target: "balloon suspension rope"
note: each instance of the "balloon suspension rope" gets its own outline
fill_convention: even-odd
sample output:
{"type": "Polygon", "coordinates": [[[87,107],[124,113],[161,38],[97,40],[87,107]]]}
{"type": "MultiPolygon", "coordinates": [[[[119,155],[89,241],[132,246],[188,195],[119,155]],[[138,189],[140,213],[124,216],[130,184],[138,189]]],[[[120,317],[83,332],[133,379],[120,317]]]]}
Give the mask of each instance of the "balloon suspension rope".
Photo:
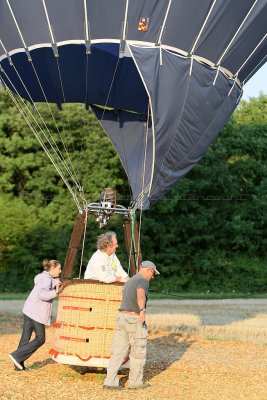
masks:
{"type": "MultiPolygon", "coordinates": [[[[146,123],[146,135],[145,150],[145,154],[143,167],[142,186],[142,194],[144,191],[145,180],[146,164],[147,150],[148,134],[148,130],[150,114],[150,106],[148,102],[147,120],[146,123]]],[[[143,202],[141,202],[140,214],[139,219],[138,241],[137,258],[137,260],[139,260],[139,256],[141,249],[140,242],[141,244],[141,232],[142,222],[143,206],[143,202]]],[[[138,270],[139,266],[140,265],[136,265],[136,270],[138,270]]]]}
{"type": "Polygon", "coordinates": [[[136,248],[134,234],[134,230],[135,214],[135,210],[131,216],[131,236],[130,249],[128,263],[128,276],[130,272],[131,261],[132,253],[135,254],[136,254],[136,248]]]}
{"type": "Polygon", "coordinates": [[[86,209],[85,221],[84,222],[85,226],[84,230],[82,246],[81,255],[80,263],[79,274],[79,279],[81,279],[81,273],[83,261],[84,252],[85,242],[86,233],[87,229],[88,215],[88,210],[86,209]]]}

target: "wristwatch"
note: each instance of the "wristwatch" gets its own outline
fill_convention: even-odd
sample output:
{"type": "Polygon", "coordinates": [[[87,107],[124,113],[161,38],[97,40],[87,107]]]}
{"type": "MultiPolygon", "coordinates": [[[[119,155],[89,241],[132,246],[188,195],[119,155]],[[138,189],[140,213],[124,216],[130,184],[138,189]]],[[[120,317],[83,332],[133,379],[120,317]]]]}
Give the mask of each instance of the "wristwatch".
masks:
{"type": "Polygon", "coordinates": [[[146,312],[146,311],[145,307],[144,309],[140,309],[140,313],[141,312],[143,311],[144,312],[146,312]]]}

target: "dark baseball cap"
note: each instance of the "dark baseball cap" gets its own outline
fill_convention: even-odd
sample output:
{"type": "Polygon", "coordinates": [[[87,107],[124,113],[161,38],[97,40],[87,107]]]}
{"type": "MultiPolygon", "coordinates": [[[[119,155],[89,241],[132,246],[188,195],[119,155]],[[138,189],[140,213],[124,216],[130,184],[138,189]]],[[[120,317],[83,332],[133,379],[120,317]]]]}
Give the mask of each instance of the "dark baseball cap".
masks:
{"type": "Polygon", "coordinates": [[[160,273],[156,268],[155,264],[153,262],[149,261],[143,261],[140,266],[141,268],[154,269],[155,271],[155,275],[161,274],[160,273]]]}

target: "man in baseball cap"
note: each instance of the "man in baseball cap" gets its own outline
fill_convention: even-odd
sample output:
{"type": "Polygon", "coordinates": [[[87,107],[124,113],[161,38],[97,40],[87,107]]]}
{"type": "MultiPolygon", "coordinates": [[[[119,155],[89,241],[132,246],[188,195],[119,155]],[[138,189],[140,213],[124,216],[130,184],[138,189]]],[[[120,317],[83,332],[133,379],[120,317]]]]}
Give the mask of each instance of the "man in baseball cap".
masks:
{"type": "Polygon", "coordinates": [[[153,269],[154,271],[154,275],[159,275],[160,273],[156,268],[155,264],[153,262],[149,261],[143,261],[140,266],[140,268],[144,268],[153,269]]]}
{"type": "Polygon", "coordinates": [[[130,367],[128,385],[128,389],[145,389],[151,385],[143,382],[143,371],[146,358],[147,336],[147,326],[145,321],[146,315],[146,306],[149,287],[149,282],[154,276],[160,274],[154,263],[150,261],[143,261],[140,266],[139,271],[125,283],[123,291],[122,301],[119,310],[119,314],[116,320],[116,330],[113,339],[111,354],[107,370],[107,376],[104,383],[103,388],[111,390],[122,390],[117,374],[120,367],[128,354],[130,358],[130,367]]]}

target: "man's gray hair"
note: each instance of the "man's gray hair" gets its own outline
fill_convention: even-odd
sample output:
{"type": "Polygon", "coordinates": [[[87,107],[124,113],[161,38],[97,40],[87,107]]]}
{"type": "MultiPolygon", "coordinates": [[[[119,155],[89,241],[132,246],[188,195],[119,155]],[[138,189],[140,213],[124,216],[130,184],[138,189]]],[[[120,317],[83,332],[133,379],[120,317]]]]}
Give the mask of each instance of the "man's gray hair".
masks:
{"type": "Polygon", "coordinates": [[[113,243],[112,238],[115,237],[116,239],[116,235],[115,232],[111,231],[104,233],[98,236],[97,239],[97,244],[96,244],[98,249],[102,251],[105,251],[108,247],[113,245],[113,243]]]}

